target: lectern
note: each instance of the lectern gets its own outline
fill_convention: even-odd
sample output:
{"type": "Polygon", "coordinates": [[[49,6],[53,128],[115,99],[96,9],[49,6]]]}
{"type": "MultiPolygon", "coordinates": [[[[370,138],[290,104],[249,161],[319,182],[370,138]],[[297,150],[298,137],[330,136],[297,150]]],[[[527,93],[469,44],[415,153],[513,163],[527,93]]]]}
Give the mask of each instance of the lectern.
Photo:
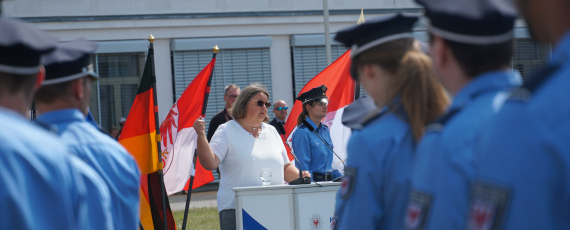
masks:
{"type": "Polygon", "coordinates": [[[341,182],[319,182],[319,184],[293,185],[264,186],[246,187],[237,187],[233,189],[236,196],[236,218],[238,230],[249,229],[282,229],[313,230],[329,229],[334,213],[336,194],[340,186],[341,182]]]}

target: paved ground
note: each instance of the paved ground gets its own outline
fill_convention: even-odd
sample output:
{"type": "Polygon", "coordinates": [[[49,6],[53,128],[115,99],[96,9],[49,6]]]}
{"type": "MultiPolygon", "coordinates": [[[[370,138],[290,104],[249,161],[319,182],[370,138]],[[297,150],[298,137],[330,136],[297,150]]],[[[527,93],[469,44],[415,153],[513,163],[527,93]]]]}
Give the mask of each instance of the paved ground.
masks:
{"type": "MultiPolygon", "coordinates": [[[[216,198],[217,194],[217,191],[209,191],[207,192],[196,192],[192,193],[189,207],[192,208],[213,207],[217,207],[217,202],[216,198]]],[[[186,204],[187,194],[177,194],[175,195],[169,196],[170,206],[171,206],[171,210],[175,211],[184,210],[186,204]]]]}

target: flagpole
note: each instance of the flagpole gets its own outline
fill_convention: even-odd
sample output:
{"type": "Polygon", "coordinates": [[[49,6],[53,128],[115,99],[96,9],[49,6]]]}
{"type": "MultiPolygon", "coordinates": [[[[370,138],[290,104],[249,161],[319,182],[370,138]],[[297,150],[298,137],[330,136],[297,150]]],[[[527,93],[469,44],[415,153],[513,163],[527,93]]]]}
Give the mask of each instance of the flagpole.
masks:
{"type": "Polygon", "coordinates": [[[354,98],[355,100],[359,99],[360,95],[360,82],[361,81],[357,80],[355,82],[355,98],[354,98]]]}
{"type": "MultiPolygon", "coordinates": [[[[30,112],[30,119],[33,123],[34,122],[37,115],[37,112],[35,106],[35,101],[36,100],[32,101],[32,106],[30,112]]],[[[0,2],[1,4],[1,0],[0,2]]]]}
{"type": "MultiPolygon", "coordinates": [[[[193,183],[194,179],[194,175],[192,175],[190,179],[190,180],[186,202],[182,230],[186,230],[187,216],[188,218],[189,205],[191,198],[193,183]]],[[[210,88],[213,74],[215,65],[213,67],[212,65],[212,70],[209,78],[205,92],[205,98],[204,96],[203,106],[201,114],[202,117],[205,117],[206,110],[207,108],[207,104],[210,92],[210,88]]],[[[212,59],[216,59],[218,51],[219,51],[219,47],[217,45],[212,48],[213,54],[213,55],[212,59]]]]}
{"type": "Polygon", "coordinates": [[[183,221],[182,228],[182,230],[186,229],[187,217],[188,217],[189,205],[191,197],[192,190],[194,178],[193,174],[190,179],[189,187],[188,191],[188,195],[187,196],[185,209],[183,221]]]}
{"type": "Polygon", "coordinates": [[[157,151],[158,161],[158,168],[159,182],[161,189],[163,216],[164,230],[168,230],[168,223],[166,207],[166,194],[164,183],[163,171],[163,167],[161,153],[160,130],[158,116],[157,96],[156,83],[156,78],[154,64],[154,52],[153,43],[155,39],[151,34],[148,39],[150,43],[149,50],[148,49],[149,54],[148,55],[150,59],[151,69],[152,69],[151,74],[151,80],[153,92],[154,106],[155,123],[157,148],[158,152],[157,151]]]}
{"type": "Polygon", "coordinates": [[[331,65],[332,62],[331,53],[330,35],[329,30],[329,17],[328,0],[323,0],[323,11],[324,17],[325,37],[325,42],[326,54],[327,66],[331,65]]]}
{"type": "MultiPolygon", "coordinates": [[[[360,82],[361,81],[357,80],[355,82],[355,100],[359,99],[360,95],[360,82]]],[[[361,13],[357,22],[358,25],[365,23],[365,19],[363,13],[363,7],[361,10],[361,13]]]]}

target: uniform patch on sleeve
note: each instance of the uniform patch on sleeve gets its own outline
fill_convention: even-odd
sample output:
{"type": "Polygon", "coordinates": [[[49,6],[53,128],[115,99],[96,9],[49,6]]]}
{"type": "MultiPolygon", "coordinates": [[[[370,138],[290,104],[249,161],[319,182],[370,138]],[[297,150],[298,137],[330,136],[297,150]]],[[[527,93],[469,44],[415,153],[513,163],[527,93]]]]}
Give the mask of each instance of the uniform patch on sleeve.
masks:
{"type": "Polygon", "coordinates": [[[406,214],[404,225],[406,230],[413,230],[422,229],[425,225],[433,199],[431,194],[416,190],[417,189],[411,189],[410,195],[408,204],[406,214]]]}
{"type": "Polygon", "coordinates": [[[507,187],[492,183],[477,181],[471,185],[471,195],[468,220],[467,229],[472,230],[490,230],[501,229],[502,224],[505,216],[510,194],[507,187]]]}
{"type": "Polygon", "coordinates": [[[346,200],[347,199],[352,195],[356,181],[357,171],[357,169],[352,167],[345,167],[344,171],[344,175],[342,178],[342,182],[340,190],[340,196],[341,198],[346,200]]]}

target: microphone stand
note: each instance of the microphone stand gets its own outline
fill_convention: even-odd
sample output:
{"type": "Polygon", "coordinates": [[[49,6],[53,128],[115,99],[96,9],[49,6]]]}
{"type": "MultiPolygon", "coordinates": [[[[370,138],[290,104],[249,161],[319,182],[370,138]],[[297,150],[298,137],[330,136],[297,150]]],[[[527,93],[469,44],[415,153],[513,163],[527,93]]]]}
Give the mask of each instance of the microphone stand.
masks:
{"type": "Polygon", "coordinates": [[[289,147],[291,155],[292,155],[299,165],[299,178],[292,181],[287,184],[292,185],[305,184],[309,184],[311,183],[311,179],[308,177],[304,177],[302,176],[302,172],[301,163],[293,152],[293,149],[288,144],[285,137],[284,132],[281,132],[282,129],[283,131],[285,130],[283,126],[280,122],[279,127],[281,130],[279,130],[279,132],[282,136],[283,134],[285,144],[289,147]]]}
{"type": "MultiPolygon", "coordinates": [[[[312,126],[305,120],[303,120],[302,123],[312,132],[328,147],[339,160],[340,160],[344,167],[346,167],[345,163],[344,162],[325,141],[320,137],[312,126]]],[[[333,182],[337,182],[341,180],[339,179],[343,177],[342,176],[334,179],[333,178],[333,182]]]]}

